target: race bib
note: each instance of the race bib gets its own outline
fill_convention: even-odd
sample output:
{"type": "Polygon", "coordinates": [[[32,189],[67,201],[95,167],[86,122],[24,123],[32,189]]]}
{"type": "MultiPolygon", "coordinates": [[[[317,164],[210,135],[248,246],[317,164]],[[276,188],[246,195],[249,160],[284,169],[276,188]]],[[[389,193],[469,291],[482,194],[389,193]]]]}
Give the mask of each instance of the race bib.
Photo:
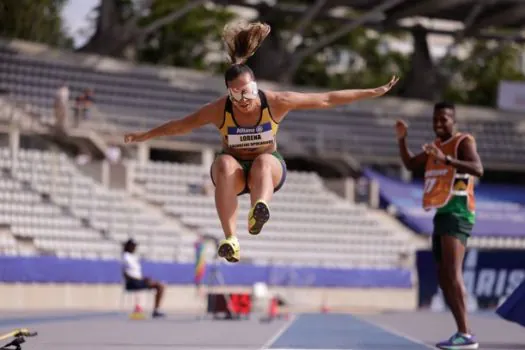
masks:
{"type": "Polygon", "coordinates": [[[255,148],[274,143],[274,138],[272,130],[272,127],[270,122],[256,126],[252,128],[238,127],[228,127],[228,146],[232,148],[255,148]]]}

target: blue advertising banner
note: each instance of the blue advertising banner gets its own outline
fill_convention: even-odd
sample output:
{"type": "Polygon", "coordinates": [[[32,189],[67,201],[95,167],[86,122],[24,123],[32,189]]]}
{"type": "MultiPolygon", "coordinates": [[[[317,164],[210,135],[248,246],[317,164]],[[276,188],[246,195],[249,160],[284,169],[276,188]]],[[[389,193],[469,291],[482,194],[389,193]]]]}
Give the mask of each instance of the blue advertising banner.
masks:
{"type": "MultiPolygon", "coordinates": [[[[356,288],[412,288],[412,273],[411,269],[393,268],[378,269],[374,268],[335,268],[257,265],[245,264],[227,264],[221,263],[216,266],[221,273],[225,283],[229,285],[237,285],[250,286],[257,282],[264,282],[273,286],[356,288]]],[[[49,256],[24,257],[0,256],[0,283],[67,283],[98,284],[122,283],[121,266],[119,261],[111,260],[68,259],[49,256]]],[[[142,266],[145,275],[163,281],[168,284],[193,284],[195,276],[195,267],[193,263],[175,263],[143,261],[142,266]]],[[[202,283],[208,283],[208,274],[204,273],[202,283]]],[[[212,270],[211,265],[208,271],[212,270]]]]}
{"type": "MultiPolygon", "coordinates": [[[[469,249],[465,258],[463,269],[465,285],[471,302],[475,303],[478,308],[495,308],[504,297],[509,296],[525,278],[525,250],[485,250],[469,249]]],[[[436,273],[436,266],[431,251],[426,250],[417,252],[416,259],[419,284],[419,308],[439,308],[435,305],[443,305],[442,295],[438,285],[436,273]]]]}

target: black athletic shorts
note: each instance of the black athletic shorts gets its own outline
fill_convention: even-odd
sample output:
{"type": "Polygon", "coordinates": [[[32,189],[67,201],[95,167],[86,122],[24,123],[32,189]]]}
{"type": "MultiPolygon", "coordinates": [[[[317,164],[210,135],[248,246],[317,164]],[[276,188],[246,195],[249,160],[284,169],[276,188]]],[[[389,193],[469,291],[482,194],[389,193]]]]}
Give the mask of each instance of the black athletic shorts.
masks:
{"type": "Polygon", "coordinates": [[[136,291],[140,290],[149,289],[151,288],[147,283],[145,279],[127,279],[126,282],[126,290],[132,291],[136,291]]]}
{"type": "MultiPolygon", "coordinates": [[[[243,170],[245,176],[246,184],[244,189],[237,195],[241,195],[245,194],[250,193],[248,186],[248,178],[251,167],[253,163],[253,160],[244,160],[234,157],[241,166],[243,170]]],[[[277,186],[275,187],[274,192],[280,191],[286,180],[287,168],[286,163],[282,155],[277,151],[271,153],[274,157],[278,159],[282,167],[282,176],[281,180],[277,186]]],[[[215,186],[215,182],[213,178],[212,172],[212,168],[210,168],[210,176],[213,183],[215,186]]],[[[219,156],[223,154],[229,154],[223,151],[219,155],[219,156]]]]}

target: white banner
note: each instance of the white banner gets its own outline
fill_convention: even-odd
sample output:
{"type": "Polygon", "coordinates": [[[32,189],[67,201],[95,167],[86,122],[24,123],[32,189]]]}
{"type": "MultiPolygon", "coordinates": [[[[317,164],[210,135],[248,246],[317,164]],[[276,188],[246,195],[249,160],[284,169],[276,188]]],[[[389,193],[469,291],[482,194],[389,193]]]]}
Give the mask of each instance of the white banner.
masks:
{"type": "Polygon", "coordinates": [[[504,81],[500,81],[499,85],[498,94],[498,108],[505,110],[520,112],[525,111],[525,82],[504,81]]]}

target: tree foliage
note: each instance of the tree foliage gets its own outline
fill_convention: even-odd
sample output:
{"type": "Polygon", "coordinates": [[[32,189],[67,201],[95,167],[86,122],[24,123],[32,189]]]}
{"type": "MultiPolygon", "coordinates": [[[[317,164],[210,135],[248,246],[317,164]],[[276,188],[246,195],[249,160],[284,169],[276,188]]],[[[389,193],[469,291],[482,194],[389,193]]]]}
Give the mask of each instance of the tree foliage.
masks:
{"type": "MultiPolygon", "coordinates": [[[[307,0],[309,6],[304,8],[305,1],[293,0],[279,0],[274,6],[264,1],[252,6],[256,17],[251,18],[271,24],[272,30],[258,52],[247,61],[259,79],[337,89],[378,86],[386,82],[392,74],[399,74],[402,79],[392,94],[425,98],[445,98],[460,103],[483,105],[495,105],[499,80],[525,80],[518,64],[521,46],[508,45],[493,51],[489,42],[471,40],[472,50],[466,59],[451,55],[436,64],[430,61],[426,40],[426,33],[412,34],[418,48],[419,55],[408,55],[385,49],[385,42],[393,38],[400,38],[400,34],[392,32],[378,33],[364,26],[366,14],[348,10],[336,20],[326,15],[330,10],[346,2],[339,0],[307,0]],[[301,11],[286,11],[299,6],[304,7],[301,11]]],[[[220,0],[99,0],[93,34],[81,51],[135,59],[141,62],[187,67],[216,73],[223,70],[227,64],[221,37],[223,26],[238,16],[226,5],[232,1],[220,0]]],[[[0,35],[34,41],[61,47],[72,47],[72,40],[65,35],[60,13],[67,0],[2,0],[0,4],[0,35]]],[[[394,2],[384,1],[385,7],[394,2]]]]}
{"type": "MultiPolygon", "coordinates": [[[[142,61],[183,66],[192,68],[216,70],[218,67],[223,68],[225,64],[210,65],[206,59],[214,55],[224,56],[221,38],[222,27],[235,16],[223,5],[224,1],[215,1],[216,6],[208,7],[202,5],[196,6],[197,0],[144,0],[140,1],[122,0],[101,0],[95,33],[89,42],[80,50],[119,57],[125,56],[128,48],[133,48],[136,58],[142,61]],[[164,21],[190,4],[194,4],[193,8],[175,20],[164,21]]],[[[374,56],[375,62],[365,59],[366,63],[360,71],[349,71],[338,76],[328,72],[327,61],[339,57],[351,48],[351,55],[355,57],[366,58],[360,51],[376,51],[373,46],[382,44],[378,38],[369,42],[362,40],[364,30],[358,26],[342,28],[340,24],[318,16],[324,7],[330,5],[330,1],[316,0],[310,10],[300,18],[290,14],[283,15],[278,9],[264,2],[258,3],[256,19],[272,25],[272,31],[257,53],[248,62],[260,79],[294,83],[308,83],[320,86],[331,86],[350,81],[355,87],[362,79],[368,84],[380,81],[384,83],[391,71],[400,73],[406,65],[399,54],[392,55],[385,53],[374,56]]],[[[287,0],[278,3],[296,5],[302,2],[287,0]]]]}
{"type": "Polygon", "coordinates": [[[498,93],[498,88],[500,80],[521,81],[525,80],[525,76],[519,68],[519,61],[524,48],[517,45],[508,45],[504,44],[500,47],[493,48],[494,44],[484,41],[475,41],[471,50],[467,58],[460,59],[455,55],[443,63],[442,69],[455,74],[448,84],[444,87],[443,96],[447,99],[460,103],[487,106],[496,106],[498,93]]]}
{"type": "Polygon", "coordinates": [[[375,33],[367,34],[365,29],[357,29],[329,47],[314,55],[307,58],[294,75],[293,83],[303,85],[312,85],[330,88],[344,88],[373,87],[383,85],[394,74],[404,76],[408,70],[409,64],[409,57],[399,52],[382,50],[386,36],[376,37],[375,33]]]}
{"type": "MultiPolygon", "coordinates": [[[[377,86],[385,83],[389,78],[391,74],[403,74],[408,66],[409,58],[397,52],[384,52],[382,48],[387,38],[397,36],[398,33],[384,34],[380,37],[376,32],[366,29],[362,26],[356,26],[353,30],[348,27],[342,31],[341,22],[333,21],[319,14],[310,16],[308,24],[301,27],[301,22],[304,18],[288,15],[282,15],[271,7],[267,5],[259,8],[258,20],[268,23],[272,26],[272,32],[255,55],[248,61],[258,77],[265,79],[302,85],[312,85],[321,87],[340,88],[367,86],[377,86]],[[297,55],[301,56],[306,52],[313,52],[296,62],[297,55]]],[[[355,13],[351,17],[358,17],[355,13]]]]}
{"type": "MultiPolygon", "coordinates": [[[[79,51],[88,52],[122,58],[124,57],[136,59],[141,57],[149,61],[157,62],[188,63],[188,59],[168,59],[175,53],[186,49],[190,46],[194,49],[197,44],[203,44],[192,39],[206,39],[202,35],[208,36],[211,22],[222,23],[226,13],[219,11],[209,10],[204,7],[206,0],[100,0],[100,4],[97,8],[98,15],[96,20],[94,33],[88,41],[79,51]],[[185,43],[182,34],[187,36],[187,43],[185,43]],[[146,50],[141,53],[142,48],[146,50]]],[[[194,55],[194,51],[190,56],[194,55]]]]}
{"type": "MultiPolygon", "coordinates": [[[[148,35],[139,49],[139,60],[147,62],[209,70],[213,71],[221,67],[220,59],[224,60],[225,56],[221,54],[223,48],[221,40],[222,31],[225,25],[235,17],[232,13],[221,7],[211,8],[201,6],[194,9],[181,18],[162,27],[148,35]],[[217,64],[212,66],[208,64],[210,57],[217,53],[220,55],[217,60],[217,64]]],[[[153,5],[149,16],[142,19],[140,26],[144,27],[174,12],[179,10],[184,6],[185,0],[156,0],[153,5]]]]}
{"type": "Polygon", "coordinates": [[[61,10],[68,0],[2,0],[0,3],[0,35],[9,38],[13,38],[37,42],[59,47],[71,48],[74,45],[72,39],[65,34],[61,17],[61,10]]]}

